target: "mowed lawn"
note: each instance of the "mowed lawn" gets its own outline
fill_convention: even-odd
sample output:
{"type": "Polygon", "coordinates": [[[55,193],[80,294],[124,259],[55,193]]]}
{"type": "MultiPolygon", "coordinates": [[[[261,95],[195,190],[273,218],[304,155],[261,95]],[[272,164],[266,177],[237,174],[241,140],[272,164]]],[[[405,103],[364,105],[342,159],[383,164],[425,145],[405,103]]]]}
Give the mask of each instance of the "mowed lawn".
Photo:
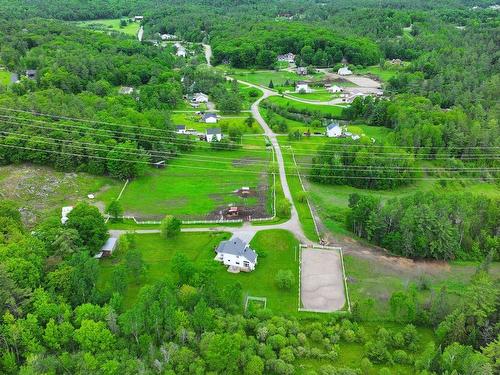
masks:
{"type": "Polygon", "coordinates": [[[377,65],[373,66],[371,66],[360,69],[354,69],[353,73],[359,75],[363,75],[370,74],[376,76],[382,81],[386,82],[387,81],[398,73],[398,69],[399,68],[395,67],[392,69],[385,69],[377,65]]]}
{"type": "MultiPolygon", "coordinates": [[[[212,212],[231,203],[239,205],[254,205],[257,198],[253,197],[244,199],[237,196],[234,192],[244,186],[255,188],[268,186],[267,166],[272,156],[271,151],[266,150],[263,137],[244,138],[243,148],[232,151],[214,151],[205,143],[200,142],[201,147],[192,152],[182,154],[175,158],[163,169],[150,168],[146,175],[132,180],[125,189],[120,200],[126,214],[146,218],[157,218],[169,214],[174,215],[187,219],[203,219],[212,212]]],[[[109,202],[117,197],[121,187],[106,191],[106,201],[109,202]]]]}
{"type": "Polygon", "coordinates": [[[86,28],[95,29],[99,31],[112,30],[121,32],[132,36],[136,36],[140,27],[139,22],[130,22],[124,27],[120,27],[120,19],[98,19],[96,20],[80,21],[76,24],[86,28]]]}
{"type": "Polygon", "coordinates": [[[325,76],[321,72],[313,75],[299,76],[295,72],[285,71],[275,71],[271,70],[267,71],[261,70],[253,71],[238,70],[234,69],[229,71],[229,73],[233,78],[251,83],[257,85],[268,87],[270,82],[272,81],[275,88],[284,86],[288,87],[294,82],[304,80],[320,80],[325,76]],[[287,80],[290,85],[285,85],[287,80]]]}
{"type": "Polygon", "coordinates": [[[313,112],[317,112],[321,115],[325,117],[337,118],[341,118],[342,114],[343,106],[335,105],[322,105],[303,103],[299,102],[279,96],[272,96],[265,100],[271,103],[287,108],[292,112],[296,109],[296,111],[305,110],[313,112]]]}
{"type": "Polygon", "coordinates": [[[0,70],[0,86],[6,86],[10,84],[11,82],[11,73],[7,71],[3,70],[0,70]]]}
{"type": "Polygon", "coordinates": [[[248,126],[245,122],[250,113],[229,114],[225,115],[218,113],[219,119],[217,123],[213,124],[208,124],[200,121],[202,115],[198,115],[194,112],[177,112],[171,114],[171,119],[175,125],[186,125],[188,129],[193,129],[199,132],[204,132],[210,128],[221,128],[222,132],[227,135],[228,131],[232,128],[237,128],[244,134],[254,134],[261,133],[262,130],[255,120],[252,126],[248,126]]]}
{"type": "MultiPolygon", "coordinates": [[[[248,295],[267,298],[267,307],[277,313],[296,313],[298,306],[298,266],[297,253],[298,243],[291,233],[283,230],[268,230],[257,233],[249,245],[259,254],[257,267],[253,272],[234,274],[227,272],[226,267],[221,264],[215,278],[221,285],[238,282],[242,285],[243,298],[240,304],[243,310],[244,297],[248,295]],[[295,278],[295,285],[289,290],[280,290],[275,284],[275,276],[280,269],[293,271],[295,278]]],[[[183,232],[173,239],[164,239],[158,234],[136,234],[136,242],[147,268],[144,276],[140,283],[130,282],[124,297],[125,308],[131,307],[135,301],[141,287],[166,278],[173,278],[170,262],[175,254],[180,252],[197,265],[201,265],[205,262],[212,261],[215,256],[214,248],[222,241],[230,238],[230,233],[183,232]]],[[[121,254],[114,258],[104,259],[100,264],[101,270],[98,285],[103,290],[109,282],[113,268],[122,262],[125,255],[121,254]]]]}

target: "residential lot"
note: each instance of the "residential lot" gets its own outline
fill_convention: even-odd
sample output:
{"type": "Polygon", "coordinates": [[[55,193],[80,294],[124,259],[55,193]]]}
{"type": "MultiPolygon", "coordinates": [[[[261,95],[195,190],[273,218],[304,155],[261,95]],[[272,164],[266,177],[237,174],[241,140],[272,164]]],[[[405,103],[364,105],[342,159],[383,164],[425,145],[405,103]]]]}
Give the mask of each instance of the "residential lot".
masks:
{"type": "MultiPolygon", "coordinates": [[[[141,252],[147,271],[138,284],[130,280],[125,295],[124,305],[128,307],[132,306],[141,287],[166,278],[172,279],[174,275],[171,266],[171,261],[176,253],[182,253],[198,267],[208,262],[213,262],[217,267],[217,271],[214,276],[219,285],[229,285],[239,282],[242,287],[243,299],[241,303],[242,310],[245,296],[263,297],[267,298],[267,307],[276,313],[296,313],[298,306],[298,243],[291,233],[283,230],[270,230],[258,232],[249,245],[258,253],[258,261],[255,271],[247,273],[243,272],[236,274],[227,272],[226,267],[214,260],[215,254],[214,250],[220,241],[230,239],[230,233],[198,232],[182,232],[175,238],[166,240],[158,234],[136,234],[137,247],[141,252]],[[290,290],[283,290],[278,288],[275,281],[275,276],[279,270],[290,270],[294,273],[295,282],[290,290]]],[[[125,255],[119,253],[115,256],[104,260],[100,262],[101,273],[98,285],[103,290],[108,286],[113,269],[124,261],[125,255]]]]}

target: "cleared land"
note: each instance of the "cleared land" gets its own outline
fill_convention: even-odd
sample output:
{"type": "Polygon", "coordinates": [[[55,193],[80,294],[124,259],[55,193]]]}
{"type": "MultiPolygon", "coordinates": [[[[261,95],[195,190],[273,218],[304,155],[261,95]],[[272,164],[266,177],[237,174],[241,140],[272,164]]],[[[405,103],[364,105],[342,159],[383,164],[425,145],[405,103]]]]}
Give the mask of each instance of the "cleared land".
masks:
{"type": "Polygon", "coordinates": [[[116,31],[124,33],[128,35],[135,36],[137,35],[140,25],[138,22],[129,22],[125,27],[120,27],[120,19],[99,19],[95,20],[83,21],[76,22],[77,25],[83,27],[93,30],[98,31],[116,31]]]}
{"type": "MultiPolygon", "coordinates": [[[[242,285],[243,298],[247,295],[267,298],[267,308],[276,313],[297,313],[298,279],[298,263],[297,242],[291,233],[281,230],[259,231],[250,243],[251,247],[259,254],[257,267],[254,272],[234,274],[227,272],[225,265],[218,264],[219,268],[214,279],[222,285],[238,282],[242,285]],[[274,278],[280,269],[290,269],[294,274],[296,284],[289,290],[282,290],[277,287],[274,278]]],[[[173,277],[170,262],[174,255],[180,252],[197,265],[212,261],[215,255],[214,249],[219,242],[229,238],[231,234],[225,233],[190,232],[180,234],[174,239],[165,240],[158,234],[146,234],[136,235],[137,248],[141,250],[148,271],[138,285],[130,280],[125,296],[124,303],[126,307],[132,306],[141,287],[159,280],[173,277]]],[[[117,254],[116,257],[106,259],[100,262],[101,272],[98,285],[101,289],[105,289],[110,280],[113,268],[123,262],[124,254],[117,254]]],[[[243,310],[243,299],[240,304],[243,310]]]]}
{"type": "Polygon", "coordinates": [[[293,89],[293,83],[297,81],[308,80],[320,80],[324,78],[324,74],[320,73],[312,75],[300,76],[293,72],[283,70],[281,71],[263,71],[265,70],[253,71],[232,69],[227,71],[233,78],[251,83],[257,85],[268,87],[270,82],[272,81],[275,88],[280,87],[284,89],[293,89]]]}
{"type": "MultiPolygon", "coordinates": [[[[132,180],[124,191],[120,200],[126,214],[146,219],[159,219],[168,214],[175,215],[185,219],[220,219],[219,212],[232,203],[247,211],[255,210],[254,218],[268,216],[271,212],[271,202],[269,195],[271,184],[267,166],[272,156],[270,151],[266,150],[263,137],[244,138],[243,148],[232,151],[213,151],[207,143],[199,142],[200,146],[195,151],[179,155],[168,164],[165,169],[150,169],[145,176],[132,180]],[[235,192],[243,186],[249,187],[256,193],[247,198],[241,197],[235,192]]],[[[122,186],[109,190],[106,194],[107,203],[116,198],[122,186]]]]}
{"type": "Polygon", "coordinates": [[[344,306],[345,302],[345,296],[340,253],[335,250],[303,249],[301,252],[301,301],[304,309],[314,311],[328,312],[341,310],[344,306]]]}
{"type": "Polygon", "coordinates": [[[31,226],[48,213],[60,215],[61,206],[73,205],[82,200],[88,200],[87,195],[91,193],[96,197],[93,201],[100,209],[104,208],[104,204],[100,201],[107,190],[121,186],[120,182],[109,178],[93,176],[82,173],[69,173],[59,172],[47,167],[27,165],[12,165],[0,167],[0,199],[7,199],[15,201],[20,205],[23,218],[26,224],[31,226]]]}
{"type": "Polygon", "coordinates": [[[11,82],[11,73],[7,71],[3,70],[0,70],[0,85],[2,86],[6,86],[10,84],[11,82]]]}
{"type": "Polygon", "coordinates": [[[367,75],[367,74],[376,76],[377,77],[382,81],[387,81],[391,78],[397,74],[399,69],[395,67],[391,69],[385,69],[377,65],[373,66],[371,66],[360,69],[354,69],[354,73],[358,75],[367,75]]]}

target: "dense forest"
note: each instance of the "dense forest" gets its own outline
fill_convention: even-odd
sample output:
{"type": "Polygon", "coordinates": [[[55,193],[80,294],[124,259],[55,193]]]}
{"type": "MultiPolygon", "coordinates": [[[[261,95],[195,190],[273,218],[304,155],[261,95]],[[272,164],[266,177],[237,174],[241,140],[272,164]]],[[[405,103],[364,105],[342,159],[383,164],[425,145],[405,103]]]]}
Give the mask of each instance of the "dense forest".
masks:
{"type": "Polygon", "coordinates": [[[96,288],[99,272],[98,260],[91,257],[107,238],[107,230],[101,215],[95,207],[80,203],[69,215],[67,224],[62,226],[58,217],[48,218],[31,234],[23,227],[18,209],[11,201],[0,201],[0,278],[2,286],[0,296],[0,371],[4,374],[72,373],[79,374],[134,374],[138,373],[187,374],[221,373],[230,374],[294,374],[298,369],[296,360],[316,360],[322,364],[315,373],[328,375],[372,373],[374,366],[382,366],[380,374],[391,373],[387,367],[395,364],[408,366],[416,373],[456,373],[493,374],[498,343],[492,333],[498,321],[497,299],[498,291],[487,271],[487,262],[478,270],[461,302],[453,302],[444,290],[428,303],[417,300],[414,289],[396,292],[390,298],[390,320],[400,325],[400,329],[380,328],[370,334],[364,327],[364,322],[371,316],[369,299],[356,305],[351,318],[334,315],[305,318],[274,316],[271,309],[241,312],[241,288],[236,284],[217,285],[210,276],[214,269],[213,263],[198,267],[181,255],[171,262],[175,277],[142,288],[133,307],[125,310],[122,300],[129,280],[139,280],[144,271],[144,265],[133,234],[121,238],[119,252],[126,254],[126,267],[117,268],[105,288],[96,288]],[[333,367],[343,347],[351,342],[365,346],[361,370],[333,367]],[[415,326],[437,327],[438,346],[433,345],[424,346],[415,326]],[[483,348],[483,353],[473,350],[483,348]]]}
{"type": "Polygon", "coordinates": [[[414,258],[455,259],[463,259],[467,260],[482,259],[486,256],[498,261],[500,257],[500,245],[498,233],[498,224],[500,220],[499,200],[464,193],[444,194],[436,192],[418,193],[402,198],[390,200],[382,205],[380,199],[371,196],[354,194],[349,197],[350,210],[347,220],[350,227],[356,235],[366,238],[396,254],[414,258]]]}

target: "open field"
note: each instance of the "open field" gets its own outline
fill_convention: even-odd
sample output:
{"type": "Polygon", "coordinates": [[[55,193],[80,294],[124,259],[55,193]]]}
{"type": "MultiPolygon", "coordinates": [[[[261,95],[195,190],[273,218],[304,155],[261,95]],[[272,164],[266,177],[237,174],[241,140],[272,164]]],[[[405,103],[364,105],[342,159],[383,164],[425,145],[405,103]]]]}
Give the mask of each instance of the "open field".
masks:
{"type": "Polygon", "coordinates": [[[395,67],[391,69],[385,69],[377,65],[366,67],[362,69],[356,69],[356,68],[353,70],[354,74],[361,75],[365,75],[369,74],[378,77],[381,81],[385,82],[387,81],[398,73],[398,69],[395,67]]]}
{"type": "Polygon", "coordinates": [[[231,69],[228,72],[233,78],[251,83],[257,85],[268,87],[271,80],[276,89],[279,87],[288,88],[293,87],[293,83],[297,81],[308,80],[321,80],[325,75],[320,73],[312,75],[300,76],[293,72],[281,70],[282,71],[271,71],[273,70],[266,71],[262,70],[254,71],[231,69]],[[288,86],[286,83],[288,80],[288,86]]]}
{"type": "Polygon", "coordinates": [[[326,89],[313,88],[313,92],[311,93],[301,93],[291,92],[287,93],[287,95],[301,99],[307,100],[326,101],[332,100],[333,98],[338,97],[338,94],[333,94],[325,90],[326,89]]]}
{"type": "Polygon", "coordinates": [[[263,132],[256,122],[250,127],[245,123],[245,119],[249,116],[249,113],[243,113],[235,115],[229,115],[225,116],[220,114],[217,115],[221,116],[216,124],[207,124],[203,122],[200,122],[201,115],[197,115],[193,112],[185,113],[187,112],[177,112],[171,114],[171,119],[175,125],[185,125],[189,128],[200,132],[204,132],[209,128],[217,127],[222,129],[223,134],[227,134],[228,130],[235,127],[240,129],[245,134],[255,134],[263,132]]]}
{"type": "Polygon", "coordinates": [[[106,191],[121,186],[121,182],[109,178],[93,176],[83,173],[69,173],[59,172],[47,167],[27,165],[0,166],[0,198],[12,200],[18,203],[21,208],[23,219],[27,225],[33,225],[40,219],[49,214],[60,215],[61,206],[72,205],[81,200],[87,200],[87,195],[91,193],[95,195],[96,205],[103,209],[104,205],[99,203],[106,191]]]}
{"type": "Polygon", "coordinates": [[[83,27],[94,30],[99,31],[116,31],[124,33],[128,35],[135,36],[137,35],[140,25],[138,22],[130,22],[124,27],[120,27],[120,19],[96,19],[98,20],[80,21],[76,22],[77,25],[83,27]]]}
{"type": "MultiPolygon", "coordinates": [[[[250,245],[259,254],[257,267],[253,272],[247,273],[232,274],[226,271],[226,267],[220,264],[214,280],[221,285],[225,285],[237,282],[241,283],[242,287],[243,297],[247,295],[267,298],[267,307],[277,313],[296,313],[298,306],[298,263],[297,242],[291,233],[281,230],[271,230],[257,233],[250,245]],[[274,277],[280,269],[288,269],[293,271],[295,278],[295,285],[289,290],[281,290],[275,285],[274,277]]],[[[147,270],[140,284],[130,283],[126,292],[124,303],[126,307],[130,307],[134,302],[140,287],[173,276],[170,266],[170,261],[176,253],[181,252],[197,265],[213,260],[215,255],[214,250],[219,242],[230,237],[229,233],[220,233],[193,232],[189,233],[181,233],[174,239],[165,240],[158,234],[146,234],[136,235],[136,241],[138,248],[142,253],[147,270]]],[[[101,263],[101,273],[98,285],[102,288],[110,281],[112,269],[122,261],[122,254],[114,258],[105,259],[101,263]]],[[[243,300],[241,305],[243,309],[243,300]]]]}
{"type": "MultiPolygon", "coordinates": [[[[120,200],[126,214],[144,218],[160,218],[167,214],[176,215],[185,219],[220,219],[219,211],[227,207],[231,203],[243,207],[243,211],[256,210],[262,215],[267,216],[271,211],[271,202],[268,198],[268,193],[271,188],[271,180],[267,173],[267,166],[271,156],[271,151],[266,151],[263,137],[253,138],[244,138],[244,148],[232,151],[213,151],[207,143],[197,142],[200,146],[193,152],[180,155],[174,159],[163,169],[155,169],[151,168],[145,176],[133,180],[129,183],[120,200]],[[248,198],[242,198],[234,192],[243,186],[248,186],[256,193],[248,198]]],[[[109,190],[106,194],[106,200],[110,201],[118,196],[121,187],[109,190]]]]}
{"type": "Polygon", "coordinates": [[[11,73],[7,71],[3,70],[0,70],[0,86],[6,86],[10,84],[11,82],[11,73]]]}
{"type": "MultiPolygon", "coordinates": [[[[424,279],[428,288],[417,288],[419,301],[425,301],[440,291],[444,287],[453,297],[455,303],[459,300],[479,264],[463,262],[431,262],[423,267],[406,258],[391,258],[390,261],[383,258],[377,259],[367,259],[354,255],[345,255],[344,259],[349,291],[352,303],[370,298],[375,301],[372,317],[366,316],[368,320],[377,320],[390,319],[388,300],[393,292],[406,290],[410,284],[421,285],[424,279]]],[[[490,274],[500,279],[500,262],[491,264],[490,274]]]]}
{"type": "Polygon", "coordinates": [[[319,113],[321,116],[335,118],[340,118],[343,110],[342,106],[322,105],[311,104],[298,102],[293,100],[278,96],[274,96],[267,99],[266,100],[271,103],[287,108],[291,111],[299,112],[304,110],[319,113]]]}

